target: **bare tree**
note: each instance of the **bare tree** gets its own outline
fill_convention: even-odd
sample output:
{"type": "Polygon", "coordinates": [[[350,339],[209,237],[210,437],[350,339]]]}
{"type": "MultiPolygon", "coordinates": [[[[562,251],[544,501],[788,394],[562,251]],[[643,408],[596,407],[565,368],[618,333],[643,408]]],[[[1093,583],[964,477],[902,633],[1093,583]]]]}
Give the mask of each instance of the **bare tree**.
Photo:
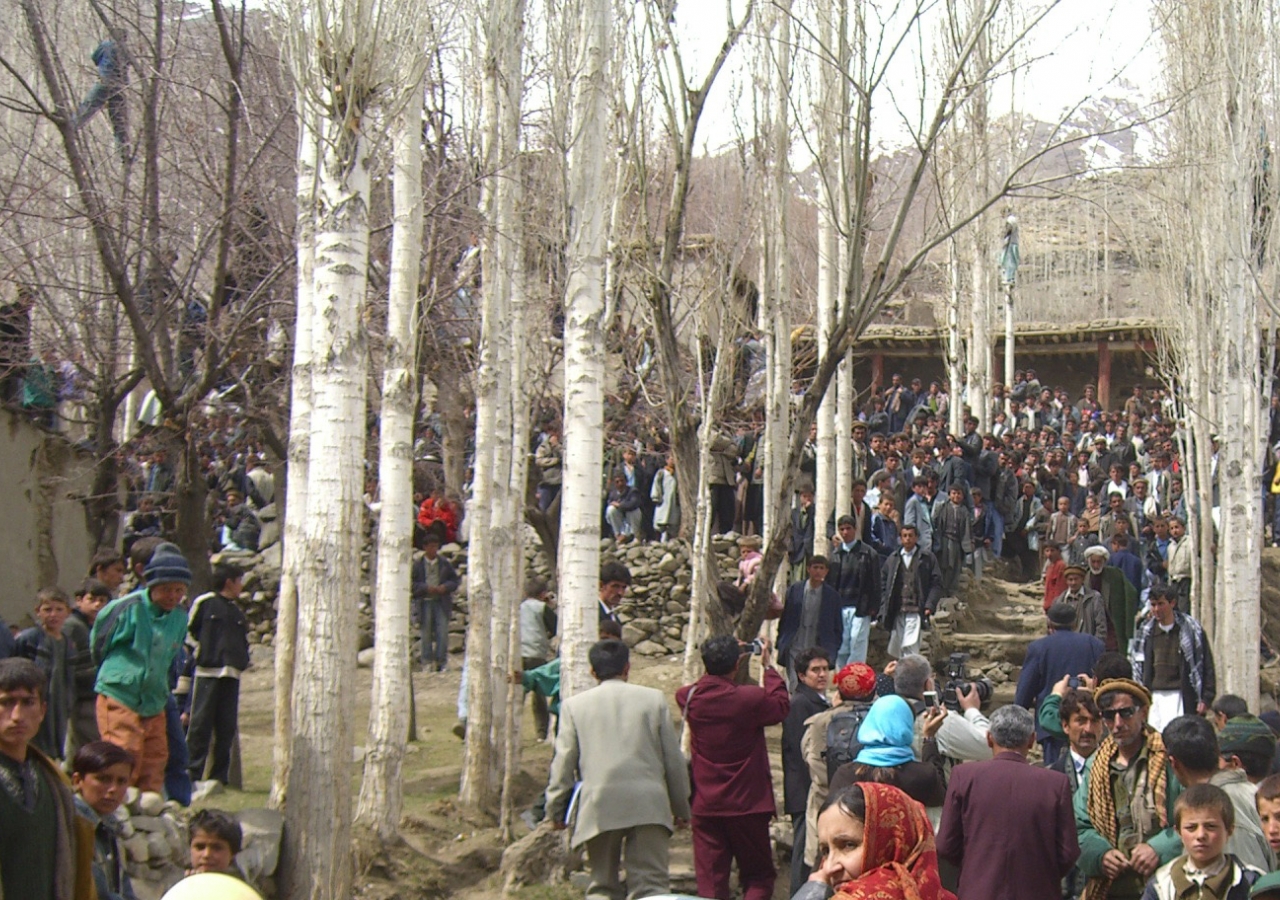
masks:
{"type": "Polygon", "coordinates": [[[1201,556],[1216,555],[1216,585],[1201,570],[1194,582],[1198,611],[1213,641],[1222,688],[1257,704],[1259,693],[1261,494],[1260,472],[1266,438],[1263,415],[1266,394],[1262,368],[1260,316],[1265,304],[1275,317],[1274,253],[1269,242],[1268,214],[1274,189],[1269,185],[1268,117],[1259,98],[1273,85],[1277,56],[1273,23],[1256,0],[1161,4],[1162,33],[1172,63],[1168,70],[1171,92],[1183,99],[1173,116],[1176,189],[1168,204],[1173,270],[1182,279],[1171,315],[1171,348],[1187,414],[1184,447],[1194,459],[1201,556]],[[1209,510],[1219,518],[1216,536],[1209,510]]]}

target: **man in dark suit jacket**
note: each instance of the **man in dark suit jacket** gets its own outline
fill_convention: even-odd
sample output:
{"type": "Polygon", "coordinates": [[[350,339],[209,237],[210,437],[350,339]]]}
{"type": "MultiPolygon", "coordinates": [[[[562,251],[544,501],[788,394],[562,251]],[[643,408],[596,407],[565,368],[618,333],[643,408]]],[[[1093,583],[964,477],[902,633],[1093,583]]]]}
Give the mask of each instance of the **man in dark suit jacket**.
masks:
{"type": "Polygon", "coordinates": [[[763,687],[736,682],[736,675],[750,651],[730,634],[708,638],[700,647],[706,674],[694,684],[680,687],[675,694],[691,736],[691,759],[694,790],[691,825],[698,897],[730,899],[730,867],[736,859],[743,900],[770,900],[776,878],[768,824],[776,812],[764,727],[782,723],[790,709],[790,700],[784,680],[772,665],[771,650],[766,640],[760,661],[764,674],[763,687]]]}
{"type": "Polygon", "coordinates": [[[792,656],[811,647],[822,647],[828,654],[830,660],[834,660],[839,651],[843,633],[840,593],[826,581],[829,567],[825,556],[814,556],[809,561],[807,569],[808,577],[805,581],[794,583],[786,591],[783,611],[779,623],[777,650],[779,661],[787,667],[789,684],[794,687],[794,676],[801,674],[792,665],[792,656]],[[805,614],[805,593],[817,596],[819,604],[813,621],[807,621],[805,614]]]}
{"type": "MultiPolygon", "coordinates": [[[[1051,605],[1047,613],[1049,634],[1045,637],[1035,640],[1029,645],[1019,678],[1014,703],[1038,712],[1041,703],[1063,676],[1090,675],[1098,658],[1105,650],[1103,642],[1093,635],[1074,631],[1076,616],[1075,608],[1067,603],[1058,602],[1051,605]]],[[[1052,765],[1065,747],[1061,739],[1038,727],[1037,738],[1043,746],[1045,765],[1052,765]]]]}
{"type": "Polygon", "coordinates": [[[619,621],[615,610],[625,596],[632,580],[629,569],[620,562],[608,562],[601,566],[599,578],[599,611],[598,618],[601,623],[607,620],[619,621]]]}
{"type": "Polygon", "coordinates": [[[1034,716],[1024,707],[1008,705],[993,712],[988,741],[996,755],[989,761],[967,763],[953,768],[937,837],[937,854],[959,867],[958,897],[988,900],[1042,900],[1060,895],[1060,881],[1071,869],[1080,854],[1068,780],[1064,774],[1029,765],[1026,757],[1035,740],[1034,716]]]}
{"type": "Polygon", "coordinates": [[[791,817],[793,834],[789,895],[794,896],[809,876],[811,869],[804,862],[806,835],[806,807],[811,784],[810,772],[801,748],[808,718],[831,707],[826,695],[831,673],[831,657],[823,647],[811,647],[798,650],[794,655],[793,666],[799,680],[792,692],[790,710],[782,726],[781,756],[784,779],[784,812],[791,817]]]}

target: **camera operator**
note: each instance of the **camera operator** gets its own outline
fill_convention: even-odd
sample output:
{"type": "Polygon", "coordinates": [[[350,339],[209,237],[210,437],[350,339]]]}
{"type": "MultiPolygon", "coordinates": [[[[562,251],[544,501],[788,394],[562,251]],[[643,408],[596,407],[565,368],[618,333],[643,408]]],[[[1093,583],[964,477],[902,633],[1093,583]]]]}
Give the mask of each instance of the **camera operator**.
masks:
{"type": "MultiPolygon", "coordinates": [[[[980,710],[982,699],[976,684],[970,683],[956,689],[959,711],[948,708],[946,717],[937,735],[938,751],[952,765],[959,762],[991,759],[992,752],[987,740],[990,723],[980,710]]],[[[909,703],[915,717],[913,749],[917,759],[922,758],[923,730],[921,714],[927,707],[925,694],[936,690],[931,666],[927,659],[917,654],[909,654],[893,664],[894,691],[909,703]]]]}
{"type": "Polygon", "coordinates": [[[784,679],[774,667],[769,641],[762,639],[752,645],[740,643],[731,635],[709,637],[700,647],[706,674],[695,683],[677,689],[676,698],[691,736],[691,754],[694,791],[691,822],[695,873],[699,896],[709,898],[730,897],[730,863],[736,858],[743,900],[770,900],[776,878],[768,826],[777,811],[764,728],[784,722],[791,704],[784,679]],[[753,650],[759,653],[764,686],[737,683],[738,668],[747,666],[753,650]]]}

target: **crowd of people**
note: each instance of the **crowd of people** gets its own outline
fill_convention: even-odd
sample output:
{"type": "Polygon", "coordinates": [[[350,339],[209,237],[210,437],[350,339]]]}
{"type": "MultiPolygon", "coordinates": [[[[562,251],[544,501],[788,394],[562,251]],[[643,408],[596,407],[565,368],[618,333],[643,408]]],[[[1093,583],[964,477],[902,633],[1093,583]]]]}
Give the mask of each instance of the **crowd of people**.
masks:
{"type": "MultiPolygon", "coordinates": [[[[690,741],[686,759],[659,691],[629,685],[629,647],[605,631],[630,583],[625,570],[601,572],[601,638],[589,656],[599,687],[562,702],[544,812],[590,859],[589,898],[645,897],[668,890],[667,849],[674,828],[691,828],[698,896],[730,900],[734,869],[745,900],[772,897],[776,879],[768,825],[781,809],[792,825],[789,893],[795,898],[1123,898],[1137,900],[1280,898],[1280,801],[1279,712],[1250,710],[1239,696],[1219,695],[1209,639],[1188,608],[1196,564],[1188,537],[1177,424],[1166,392],[1135,387],[1121,411],[1102,410],[1091,385],[1077,402],[1026,372],[992,397],[992,430],[979,435],[975,416],[965,415],[961,434],[948,434],[946,385],[892,382],[873,397],[852,427],[852,514],[815,523],[813,481],[796,485],[788,590],[782,602],[776,643],[712,636],[700,647],[706,675],[675,693],[690,741]],[[1030,643],[1012,702],[989,712],[991,685],[967,676],[962,655],[938,675],[919,651],[921,633],[967,567],[977,579],[1001,556],[1016,579],[1042,583],[1046,636],[1030,643]],[[879,674],[867,664],[868,636],[876,625],[890,632],[889,662],[879,674]],[[779,808],[764,735],[781,724],[783,799],[779,808]],[[615,753],[619,734],[631,750],[625,762],[615,753]],[[755,655],[760,683],[744,677],[755,655]]],[[[743,534],[739,585],[755,576],[760,554],[752,503],[758,435],[745,428],[736,440],[718,439],[724,470],[712,483],[715,531],[743,534]]],[[[618,541],[661,539],[650,513],[662,492],[642,448],[630,447],[610,476],[606,524],[618,541]]],[[[813,476],[817,453],[811,433],[806,476],[813,476]]],[[[1280,403],[1272,402],[1272,431],[1280,431],[1280,403]]],[[[554,499],[554,483],[544,479],[541,493],[554,499]]]]}
{"type": "MultiPolygon", "coordinates": [[[[189,806],[196,784],[229,784],[237,733],[240,677],[250,664],[247,620],[237,601],[243,586],[243,570],[226,562],[213,567],[213,589],[185,603],[192,576],[187,561],[177,546],[149,536],[133,539],[128,557],[103,549],[92,559],[86,579],[71,598],[59,588],[45,588],[37,594],[33,617],[38,624],[15,635],[0,622],[0,896],[38,900],[137,900],[124,864],[122,820],[115,816],[130,786],[189,806]]],[[[243,838],[234,816],[204,809],[190,821],[190,875],[220,874],[241,877],[233,861],[243,838]]]]}
{"type": "MultiPolygon", "coordinates": [[[[629,684],[630,652],[618,635],[617,608],[629,584],[625,567],[612,563],[600,574],[600,638],[588,655],[598,686],[558,703],[554,755],[545,796],[537,809],[587,854],[590,877],[587,898],[653,897],[669,890],[669,843],[676,828],[691,829],[698,897],[732,900],[734,870],[743,900],[772,898],[777,877],[769,828],[778,810],[765,730],[781,724],[783,809],[793,828],[788,890],[794,900],[914,898],[1070,898],[1132,900],[1280,898],[1280,799],[1279,712],[1253,715],[1241,698],[1222,694],[1184,711],[1159,698],[1163,668],[1186,675],[1177,633],[1164,627],[1173,591],[1155,587],[1148,622],[1161,634],[1172,634],[1171,657],[1158,650],[1154,663],[1139,666],[1092,634],[1076,631],[1077,607],[1063,599],[1046,613],[1047,635],[1029,646],[1014,702],[984,713],[990,692],[960,669],[936,675],[927,658],[908,652],[877,671],[860,659],[836,668],[828,647],[808,645],[779,662],[767,637],[749,644],[727,635],[710,637],[700,646],[705,675],[675,692],[690,742],[686,759],[666,699],[659,690],[629,684]],[[759,662],[760,683],[745,677],[753,657],[759,662]]],[[[526,689],[546,689],[524,672],[526,689]]]]}

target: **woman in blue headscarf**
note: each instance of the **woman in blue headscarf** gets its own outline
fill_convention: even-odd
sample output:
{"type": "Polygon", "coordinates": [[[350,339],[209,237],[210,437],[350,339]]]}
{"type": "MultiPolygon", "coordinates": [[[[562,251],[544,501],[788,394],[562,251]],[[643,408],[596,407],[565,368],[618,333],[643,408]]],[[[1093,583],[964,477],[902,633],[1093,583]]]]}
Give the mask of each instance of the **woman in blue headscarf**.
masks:
{"type": "Polygon", "coordinates": [[[861,748],[854,761],[840,767],[831,780],[830,795],[834,796],[841,790],[856,782],[872,782],[892,785],[927,807],[940,807],[945,799],[946,789],[942,758],[938,750],[936,736],[946,716],[946,710],[940,707],[926,709],[921,715],[923,734],[922,762],[916,760],[912,749],[914,718],[912,709],[902,697],[890,694],[875,701],[859,728],[857,736],[861,748]]]}

